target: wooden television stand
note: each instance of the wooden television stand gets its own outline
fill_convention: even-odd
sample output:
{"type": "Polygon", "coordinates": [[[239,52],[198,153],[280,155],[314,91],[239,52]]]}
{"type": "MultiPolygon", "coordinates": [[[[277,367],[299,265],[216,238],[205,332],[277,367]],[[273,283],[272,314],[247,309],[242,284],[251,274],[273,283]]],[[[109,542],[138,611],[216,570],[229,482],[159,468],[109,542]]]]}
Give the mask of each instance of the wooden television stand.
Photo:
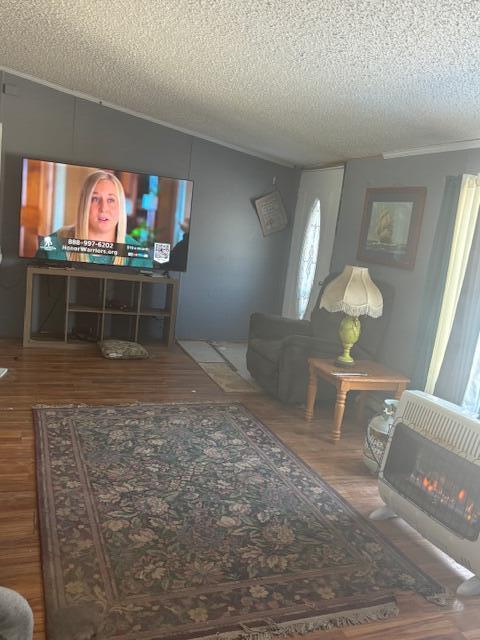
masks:
{"type": "Polygon", "coordinates": [[[143,318],[160,318],[163,322],[162,334],[163,342],[170,347],[174,342],[179,280],[170,277],[77,268],[38,266],[28,266],[27,273],[23,342],[23,347],[80,346],[109,337],[121,337],[108,335],[108,326],[113,318],[122,316],[129,321],[129,339],[137,342],[139,335],[140,323],[143,318]],[[41,280],[50,277],[63,279],[64,290],[63,309],[63,326],[58,333],[34,331],[34,315],[38,315],[38,309],[40,304],[39,291],[41,280]],[[96,326],[93,338],[82,340],[71,331],[71,326],[78,314],[91,314],[96,326]],[[155,295],[151,288],[165,287],[163,308],[147,307],[146,299],[155,295]],[[116,283],[126,283],[128,294],[124,292],[121,304],[108,298],[116,283]],[[83,281],[91,295],[87,303],[83,303],[78,293],[79,286],[83,281]],[[91,300],[92,296],[96,299],[93,305],[91,300]]]}

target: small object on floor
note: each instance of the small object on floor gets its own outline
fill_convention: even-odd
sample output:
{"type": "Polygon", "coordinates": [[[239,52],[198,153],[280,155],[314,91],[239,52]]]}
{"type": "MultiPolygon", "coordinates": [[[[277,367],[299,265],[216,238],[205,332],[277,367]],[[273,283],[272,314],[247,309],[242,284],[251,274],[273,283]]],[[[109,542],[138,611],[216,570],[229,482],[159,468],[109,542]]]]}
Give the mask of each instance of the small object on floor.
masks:
{"type": "Polygon", "coordinates": [[[147,350],[143,346],[138,343],[134,342],[116,339],[109,339],[98,343],[103,357],[110,359],[145,359],[149,357],[147,350]]]}
{"type": "Polygon", "coordinates": [[[9,369],[5,368],[0,367],[0,378],[4,376],[8,371],[8,370],[9,369]]]}
{"type": "Polygon", "coordinates": [[[4,587],[0,587],[0,638],[3,640],[30,640],[33,636],[33,614],[29,604],[25,598],[15,591],[4,587]]]}

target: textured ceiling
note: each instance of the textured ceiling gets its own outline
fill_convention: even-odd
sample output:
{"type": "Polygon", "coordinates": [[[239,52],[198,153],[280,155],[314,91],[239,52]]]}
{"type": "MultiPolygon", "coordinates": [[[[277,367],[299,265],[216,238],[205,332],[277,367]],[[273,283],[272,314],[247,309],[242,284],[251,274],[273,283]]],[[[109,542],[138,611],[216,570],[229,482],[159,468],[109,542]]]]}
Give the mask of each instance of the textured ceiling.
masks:
{"type": "Polygon", "coordinates": [[[321,164],[396,150],[480,137],[480,1],[472,0],[7,0],[0,2],[0,65],[7,67],[236,146],[301,165],[321,164]]]}

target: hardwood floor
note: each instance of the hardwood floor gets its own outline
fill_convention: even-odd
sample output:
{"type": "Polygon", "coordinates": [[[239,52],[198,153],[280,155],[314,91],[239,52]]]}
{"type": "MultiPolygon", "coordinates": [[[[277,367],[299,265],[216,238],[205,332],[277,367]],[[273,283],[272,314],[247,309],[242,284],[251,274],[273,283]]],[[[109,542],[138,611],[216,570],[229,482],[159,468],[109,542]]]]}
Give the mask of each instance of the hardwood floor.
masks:
{"type": "MultiPolygon", "coordinates": [[[[45,639],[42,587],[36,508],[33,430],[31,408],[34,404],[118,404],[138,401],[157,402],[177,400],[198,400],[239,399],[260,419],[279,435],[283,441],[329,482],[365,516],[381,503],[374,481],[361,462],[361,430],[346,419],[340,444],[331,444],[326,437],[330,424],[330,413],[326,411],[309,424],[304,421],[302,409],[285,406],[261,394],[224,394],[192,360],[176,346],[170,351],[162,347],[150,347],[152,359],[144,361],[108,361],[99,357],[95,346],[73,351],[38,349],[22,349],[19,343],[1,341],[0,346],[0,366],[8,367],[10,371],[0,382],[0,584],[17,590],[27,598],[35,611],[35,640],[45,639]]],[[[344,640],[348,638],[370,640],[398,639],[413,640],[480,640],[480,598],[453,600],[447,608],[440,608],[410,594],[399,596],[400,617],[386,621],[308,635],[311,640],[344,640]]],[[[467,573],[424,540],[399,519],[377,524],[384,534],[423,569],[441,582],[454,589],[467,573]]]]}

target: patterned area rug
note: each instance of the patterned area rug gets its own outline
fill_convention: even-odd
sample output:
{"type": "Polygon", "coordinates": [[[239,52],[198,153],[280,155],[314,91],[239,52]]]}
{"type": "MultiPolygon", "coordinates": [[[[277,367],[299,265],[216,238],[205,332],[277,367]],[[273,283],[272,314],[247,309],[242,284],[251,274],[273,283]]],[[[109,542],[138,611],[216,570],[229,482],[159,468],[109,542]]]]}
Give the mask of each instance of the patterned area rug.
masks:
{"type": "Polygon", "coordinates": [[[87,407],[35,408],[39,505],[44,579],[49,640],[62,638],[68,624],[77,631],[85,625],[85,639],[96,630],[98,638],[121,640],[169,640],[218,639],[266,640],[286,635],[379,619],[396,613],[394,592],[412,590],[429,597],[438,596],[443,588],[419,571],[241,405],[207,403],[87,407]]]}

